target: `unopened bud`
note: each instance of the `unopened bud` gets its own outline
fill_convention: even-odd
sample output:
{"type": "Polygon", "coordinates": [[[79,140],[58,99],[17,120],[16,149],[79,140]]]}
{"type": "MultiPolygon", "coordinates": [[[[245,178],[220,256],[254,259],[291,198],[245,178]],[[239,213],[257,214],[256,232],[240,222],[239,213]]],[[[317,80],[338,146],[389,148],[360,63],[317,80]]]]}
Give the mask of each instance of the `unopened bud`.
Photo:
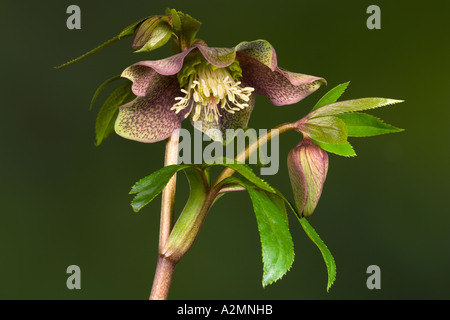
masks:
{"type": "Polygon", "coordinates": [[[144,52],[151,51],[160,47],[166,43],[170,38],[172,34],[172,29],[168,22],[168,17],[164,15],[160,16],[153,16],[142,22],[135,32],[133,38],[131,45],[134,50],[138,50],[135,52],[144,52]]]}
{"type": "Polygon", "coordinates": [[[316,207],[321,195],[326,176],[328,169],[328,156],[326,152],[312,142],[311,138],[305,137],[295,148],[291,150],[288,156],[288,169],[294,195],[295,204],[299,214],[301,214],[305,217],[311,216],[316,207]]]}

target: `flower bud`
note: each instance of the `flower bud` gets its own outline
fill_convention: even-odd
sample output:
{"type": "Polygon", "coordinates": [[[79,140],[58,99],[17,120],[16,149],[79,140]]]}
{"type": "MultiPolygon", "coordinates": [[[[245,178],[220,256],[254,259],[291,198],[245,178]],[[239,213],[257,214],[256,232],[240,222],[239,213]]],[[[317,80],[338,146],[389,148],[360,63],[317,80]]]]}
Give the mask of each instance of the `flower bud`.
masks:
{"type": "Polygon", "coordinates": [[[134,50],[138,50],[135,52],[146,52],[151,51],[160,47],[166,43],[170,38],[172,34],[172,29],[168,22],[168,16],[152,16],[141,23],[140,25],[136,30],[133,37],[131,45],[134,50]]]}
{"type": "Polygon", "coordinates": [[[294,195],[295,204],[299,214],[301,214],[305,217],[311,216],[320,198],[328,169],[328,156],[326,152],[312,142],[311,138],[305,137],[295,148],[291,150],[288,156],[288,169],[294,195]]]}

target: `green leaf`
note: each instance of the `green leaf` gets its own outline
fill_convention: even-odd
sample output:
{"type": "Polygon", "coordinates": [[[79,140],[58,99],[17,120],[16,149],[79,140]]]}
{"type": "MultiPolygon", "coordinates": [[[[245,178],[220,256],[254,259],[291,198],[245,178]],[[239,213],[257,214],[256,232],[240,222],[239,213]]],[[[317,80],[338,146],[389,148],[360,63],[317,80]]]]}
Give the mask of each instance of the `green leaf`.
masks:
{"type": "Polygon", "coordinates": [[[190,16],[190,15],[179,12],[179,15],[181,23],[182,28],[180,36],[181,41],[185,46],[190,47],[194,40],[197,33],[201,26],[201,22],[190,16]]]}
{"type": "Polygon", "coordinates": [[[339,98],[344,92],[348,86],[350,82],[346,82],[335,87],[326,93],[316,104],[312,109],[311,111],[313,111],[323,106],[336,102],[339,98]]]}
{"type": "Polygon", "coordinates": [[[347,129],[344,122],[340,119],[336,117],[328,116],[330,117],[322,117],[318,118],[308,119],[302,125],[301,131],[307,134],[313,139],[324,143],[333,144],[343,144],[347,143],[347,129]]]}
{"type": "Polygon", "coordinates": [[[362,113],[348,113],[336,116],[345,122],[348,131],[348,135],[354,137],[365,137],[378,135],[399,132],[403,131],[403,129],[397,128],[391,125],[385,123],[380,119],[374,116],[368,114],[362,113]]]}
{"type": "Polygon", "coordinates": [[[372,109],[380,107],[398,103],[403,102],[403,100],[399,100],[383,98],[363,98],[359,99],[341,101],[326,105],[310,113],[308,117],[311,119],[321,117],[332,116],[344,113],[354,112],[372,109]]]}
{"type": "Polygon", "coordinates": [[[114,123],[118,113],[119,106],[127,103],[133,100],[135,97],[131,90],[131,82],[128,82],[115,89],[105,101],[99,111],[97,115],[95,126],[95,134],[96,138],[95,145],[98,146],[113,132],[114,127],[114,123]]]}
{"type": "Polygon", "coordinates": [[[285,202],[295,215],[299,221],[303,229],[308,236],[317,246],[321,252],[325,262],[327,269],[328,273],[328,277],[327,290],[328,292],[336,277],[336,266],[335,261],[331,253],[325,244],[317,233],[314,229],[309,223],[307,219],[301,216],[297,211],[295,207],[279,190],[275,189],[277,196],[285,201],[285,202]]]}
{"type": "Polygon", "coordinates": [[[172,28],[176,35],[177,35],[179,47],[182,50],[189,48],[194,42],[197,33],[201,25],[199,21],[189,15],[174,9],[170,9],[166,9],[166,14],[171,14],[171,22],[172,28]]]}
{"type": "Polygon", "coordinates": [[[119,79],[120,79],[120,75],[112,77],[109,79],[108,79],[99,86],[95,92],[92,98],[90,105],[90,109],[92,109],[98,96],[104,89],[107,86],[111,83],[119,79]]]}
{"type": "Polygon", "coordinates": [[[316,144],[321,148],[326,151],[329,152],[342,156],[349,157],[356,156],[356,154],[353,148],[349,142],[347,142],[344,144],[331,144],[322,142],[312,139],[314,142],[316,144]]]}
{"type": "Polygon", "coordinates": [[[246,164],[237,163],[233,160],[226,158],[220,158],[215,161],[215,163],[211,164],[205,165],[205,167],[219,165],[227,167],[232,169],[237,172],[252,183],[257,187],[268,192],[273,193],[275,192],[273,188],[265,181],[254,173],[251,167],[246,164]]]}
{"type": "Polygon", "coordinates": [[[260,236],[263,262],[263,286],[268,285],[282,278],[286,272],[290,269],[294,260],[294,250],[292,238],[289,229],[288,225],[283,214],[275,203],[262,191],[242,182],[242,184],[247,190],[252,201],[260,236]]]}
{"type": "Polygon", "coordinates": [[[335,261],[331,253],[328,248],[314,229],[309,223],[306,218],[299,218],[300,223],[303,229],[308,236],[316,245],[320,251],[322,255],[326,265],[328,274],[327,291],[328,293],[335,280],[336,276],[336,266],[335,261]]]}
{"type": "Polygon", "coordinates": [[[289,221],[288,219],[285,201],[285,199],[281,197],[277,194],[264,191],[262,191],[277,207],[282,214],[285,219],[287,224],[289,225],[289,221]]]}
{"type": "Polygon", "coordinates": [[[174,174],[175,174],[179,171],[194,166],[192,165],[170,165],[165,167],[138,181],[132,188],[129,194],[136,194],[131,204],[135,212],[137,212],[154,199],[158,195],[159,195],[170,180],[174,174]]]}
{"type": "Polygon", "coordinates": [[[170,9],[166,10],[166,13],[170,14],[172,19],[171,21],[173,30],[178,34],[181,31],[182,25],[180,17],[176,9],[170,9]]]}

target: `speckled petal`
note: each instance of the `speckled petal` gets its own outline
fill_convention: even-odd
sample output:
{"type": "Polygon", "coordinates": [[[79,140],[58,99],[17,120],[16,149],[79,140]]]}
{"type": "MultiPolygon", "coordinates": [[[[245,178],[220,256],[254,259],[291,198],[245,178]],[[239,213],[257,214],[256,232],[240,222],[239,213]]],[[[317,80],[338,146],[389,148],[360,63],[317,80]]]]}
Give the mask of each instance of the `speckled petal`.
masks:
{"type": "Polygon", "coordinates": [[[254,107],[255,101],[255,95],[251,95],[248,102],[249,106],[239,111],[237,111],[233,114],[223,110],[220,111],[222,116],[218,118],[218,123],[214,119],[211,121],[207,120],[203,112],[200,117],[197,121],[193,121],[191,115],[191,122],[194,127],[202,131],[208,135],[212,140],[219,141],[223,139],[225,145],[227,141],[226,136],[226,129],[233,129],[235,130],[240,129],[246,129],[248,125],[249,119],[254,107]]]}
{"type": "Polygon", "coordinates": [[[133,82],[132,87],[132,92],[137,96],[145,96],[148,86],[156,72],[151,68],[145,66],[139,65],[132,65],[124,70],[120,76],[128,79],[133,82]]]}
{"type": "Polygon", "coordinates": [[[267,96],[272,103],[278,106],[292,104],[301,100],[318,89],[322,84],[326,83],[323,78],[307,75],[289,72],[278,69],[273,71],[260,62],[246,55],[238,53],[237,59],[238,59],[241,67],[243,76],[242,81],[243,85],[255,88],[255,93],[267,96]]]}
{"type": "Polygon", "coordinates": [[[183,66],[184,60],[191,51],[199,50],[206,60],[217,67],[226,67],[232,64],[235,59],[235,52],[234,48],[214,48],[198,45],[194,45],[193,47],[183,52],[161,60],[147,61],[142,61],[128,67],[123,71],[121,76],[130,80],[133,82],[132,89],[133,93],[138,96],[146,96],[148,89],[148,85],[151,84],[156,73],[163,75],[174,75],[178,73],[183,66]]]}
{"type": "Polygon", "coordinates": [[[238,44],[234,49],[241,54],[243,54],[260,62],[268,67],[274,72],[277,68],[277,60],[275,50],[269,42],[265,40],[257,40],[249,42],[242,42],[238,44]]]}
{"type": "Polygon", "coordinates": [[[232,64],[235,59],[235,48],[215,48],[199,45],[195,45],[183,52],[161,60],[149,60],[136,63],[124,70],[122,76],[127,78],[134,82],[136,81],[140,81],[144,82],[148,78],[151,73],[151,69],[162,75],[174,75],[178,73],[183,66],[184,60],[189,53],[194,50],[199,50],[206,60],[217,67],[226,67],[232,64]],[[150,70],[145,71],[144,67],[150,68],[150,70]]]}
{"type": "Polygon", "coordinates": [[[243,72],[242,84],[255,88],[255,93],[267,96],[274,105],[284,105],[296,103],[318,89],[321,85],[327,83],[323,78],[281,70],[277,65],[277,60],[276,53],[270,43],[264,40],[258,40],[250,42],[242,42],[235,47],[237,52],[236,57],[239,62],[243,72]]]}
{"type": "MultiPolygon", "coordinates": [[[[136,66],[142,66],[150,68],[162,75],[174,75],[180,71],[183,65],[184,59],[191,51],[195,49],[195,47],[193,47],[181,53],[159,60],[152,60],[142,61],[132,65],[131,67],[136,66]]],[[[132,70],[138,70],[137,68],[132,70]]],[[[134,76],[135,78],[138,76],[134,76]]]]}
{"type": "Polygon", "coordinates": [[[151,143],[163,140],[169,137],[177,129],[181,128],[181,123],[185,116],[185,112],[176,114],[171,108],[175,102],[175,97],[180,96],[180,90],[176,76],[165,77],[167,76],[156,75],[152,82],[154,89],[146,92],[150,93],[144,97],[138,97],[131,102],[120,107],[118,116],[115,125],[115,130],[118,135],[128,139],[147,143],[151,143]]]}

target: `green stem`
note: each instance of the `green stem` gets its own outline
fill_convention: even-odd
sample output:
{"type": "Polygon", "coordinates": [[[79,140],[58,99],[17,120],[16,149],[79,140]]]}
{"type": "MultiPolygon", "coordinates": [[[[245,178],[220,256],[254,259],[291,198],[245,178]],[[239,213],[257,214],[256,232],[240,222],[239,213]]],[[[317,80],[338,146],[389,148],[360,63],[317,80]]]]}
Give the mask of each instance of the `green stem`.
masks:
{"type": "MultiPolygon", "coordinates": [[[[159,254],[165,246],[171,232],[173,224],[173,214],[175,201],[176,183],[176,179],[177,175],[175,174],[171,179],[164,189],[162,193],[161,211],[160,224],[159,247],[159,254]]],[[[167,139],[166,146],[164,166],[167,166],[177,164],[178,156],[178,147],[179,133],[177,132],[167,139]]]]}
{"type": "Polygon", "coordinates": [[[114,43],[120,40],[121,39],[120,35],[119,35],[103,43],[95,48],[84,54],[76,58],[58,66],[54,67],[56,69],[60,69],[66,67],[83,59],[97,52],[114,43]]]}
{"type": "MultiPolygon", "coordinates": [[[[256,151],[259,147],[263,145],[272,139],[272,138],[288,131],[297,130],[296,123],[287,123],[278,126],[270,130],[265,134],[257,139],[253,144],[249,145],[246,149],[236,156],[235,160],[239,162],[244,162],[249,156],[251,154],[256,151]]],[[[217,186],[220,182],[229,177],[234,173],[234,170],[230,168],[225,168],[216,180],[213,186],[217,186]]]]}

